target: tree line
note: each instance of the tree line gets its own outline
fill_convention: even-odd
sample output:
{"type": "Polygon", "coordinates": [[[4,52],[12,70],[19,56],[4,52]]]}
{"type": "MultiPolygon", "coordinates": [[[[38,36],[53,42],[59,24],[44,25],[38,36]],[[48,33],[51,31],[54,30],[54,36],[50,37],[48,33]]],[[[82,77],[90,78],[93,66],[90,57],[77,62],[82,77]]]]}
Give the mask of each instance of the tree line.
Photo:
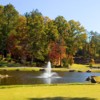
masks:
{"type": "Polygon", "coordinates": [[[49,60],[51,61],[53,65],[58,66],[66,66],[70,65],[76,61],[78,60],[74,58],[85,58],[83,59],[89,58],[91,59],[100,58],[100,34],[96,32],[90,31],[92,32],[87,32],[85,28],[82,26],[80,22],[74,20],[70,20],[68,21],[62,16],[58,16],[54,19],[50,19],[49,17],[41,15],[43,14],[37,10],[38,9],[30,11],[32,12],[27,12],[23,15],[20,15],[18,11],[16,10],[12,4],[8,4],[4,6],[0,4],[0,54],[1,60],[4,58],[10,58],[9,61],[13,60],[17,62],[25,64],[26,62],[30,64],[36,63],[36,67],[37,66],[49,60]]]}

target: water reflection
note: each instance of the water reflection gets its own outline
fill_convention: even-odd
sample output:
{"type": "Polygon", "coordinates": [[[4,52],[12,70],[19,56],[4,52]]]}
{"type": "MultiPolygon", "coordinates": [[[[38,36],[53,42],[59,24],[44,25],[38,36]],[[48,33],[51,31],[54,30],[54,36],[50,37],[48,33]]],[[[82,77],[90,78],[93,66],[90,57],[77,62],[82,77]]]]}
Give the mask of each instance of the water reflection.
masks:
{"type": "Polygon", "coordinates": [[[43,79],[44,83],[49,84],[51,84],[53,80],[51,79],[53,78],[45,78],[43,79]]]}
{"type": "Polygon", "coordinates": [[[57,72],[59,76],[62,76],[59,78],[60,77],[56,78],[58,77],[43,78],[38,78],[39,75],[40,77],[43,72],[36,72],[26,71],[28,72],[22,71],[24,72],[20,71],[9,71],[3,72],[5,71],[0,71],[0,74],[4,75],[8,74],[6,75],[12,76],[10,77],[1,79],[0,77],[0,85],[10,85],[25,84],[47,84],[62,83],[68,83],[80,82],[82,83],[87,81],[85,81],[87,77],[92,76],[100,76],[100,73],[87,73],[71,72],[57,72]]]}
{"type": "Polygon", "coordinates": [[[43,82],[46,84],[58,83],[56,82],[62,77],[56,78],[51,77],[49,78],[43,78],[43,82]]]}

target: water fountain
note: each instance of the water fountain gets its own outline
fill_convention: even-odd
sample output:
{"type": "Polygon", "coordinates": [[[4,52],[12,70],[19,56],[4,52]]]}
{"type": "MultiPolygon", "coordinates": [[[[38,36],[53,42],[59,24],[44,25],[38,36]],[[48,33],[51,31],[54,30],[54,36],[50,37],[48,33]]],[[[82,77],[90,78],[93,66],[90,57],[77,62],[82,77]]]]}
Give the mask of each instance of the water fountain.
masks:
{"type": "Polygon", "coordinates": [[[51,69],[51,62],[49,60],[45,69],[45,71],[41,76],[40,74],[40,78],[60,78],[56,72],[52,72],[51,69]]]}

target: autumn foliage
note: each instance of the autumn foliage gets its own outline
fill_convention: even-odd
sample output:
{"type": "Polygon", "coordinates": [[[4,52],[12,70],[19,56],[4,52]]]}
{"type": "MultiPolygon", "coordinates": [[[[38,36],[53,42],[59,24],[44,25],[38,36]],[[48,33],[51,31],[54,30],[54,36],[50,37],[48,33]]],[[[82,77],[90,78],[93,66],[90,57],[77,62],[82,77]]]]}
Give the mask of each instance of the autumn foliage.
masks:
{"type": "Polygon", "coordinates": [[[42,13],[37,10],[37,9],[30,12],[25,13],[25,15],[20,15],[17,10],[16,10],[12,4],[9,4],[4,6],[0,5],[0,56],[3,58],[7,58],[7,55],[11,54],[11,59],[20,63],[20,62],[24,60],[23,64],[27,62],[30,64],[31,64],[35,63],[39,65],[38,63],[45,63],[48,59],[49,58],[53,65],[58,66],[67,66],[68,64],[72,65],[70,64],[74,63],[73,57],[92,57],[92,58],[96,57],[100,58],[100,35],[99,35],[96,33],[92,32],[93,36],[87,41],[87,36],[85,28],[78,22],[73,20],[67,21],[63,16],[59,16],[57,17],[53,20],[48,17],[43,16],[42,13]]]}
{"type": "Polygon", "coordinates": [[[53,64],[57,66],[59,66],[61,63],[62,59],[66,58],[66,48],[63,46],[61,46],[57,43],[52,43],[51,46],[51,51],[49,53],[49,57],[53,64]]]}

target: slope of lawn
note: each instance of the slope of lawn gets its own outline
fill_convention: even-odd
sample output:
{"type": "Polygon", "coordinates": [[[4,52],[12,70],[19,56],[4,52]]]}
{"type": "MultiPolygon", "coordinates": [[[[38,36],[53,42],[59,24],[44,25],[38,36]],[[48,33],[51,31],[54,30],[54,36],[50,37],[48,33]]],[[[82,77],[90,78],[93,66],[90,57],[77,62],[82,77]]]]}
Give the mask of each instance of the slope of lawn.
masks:
{"type": "Polygon", "coordinates": [[[0,86],[0,100],[100,100],[100,84],[61,84],[59,85],[29,85],[25,86],[27,85],[19,86],[21,85],[17,86],[0,86]]]}
{"type": "MultiPolygon", "coordinates": [[[[14,70],[19,69],[23,71],[25,70],[26,72],[26,70],[31,71],[31,70],[40,71],[38,70],[45,67],[6,67],[8,66],[4,67],[2,67],[1,65],[0,70],[5,70],[3,69],[10,70],[14,70]]],[[[88,65],[76,64],[72,64],[74,65],[70,66],[70,69],[74,69],[79,70],[77,69],[85,70],[89,69],[88,65]]],[[[69,69],[65,67],[66,68],[54,68],[51,70],[60,71],[64,71],[69,70],[69,69]]]]}
{"type": "MultiPolygon", "coordinates": [[[[76,64],[72,64],[74,65],[70,66],[70,68],[65,68],[67,67],[63,68],[52,68],[53,71],[67,71],[71,70],[80,71],[87,72],[85,71],[90,70],[93,72],[100,72],[100,69],[90,69],[89,66],[90,65],[76,64]]],[[[5,70],[12,71],[16,70],[23,71],[40,71],[38,70],[45,68],[43,67],[30,67],[32,66],[28,67],[27,66],[21,67],[6,67],[8,66],[4,67],[1,66],[0,69],[0,71],[5,70]]],[[[96,64],[93,66],[100,66],[100,64],[96,64]]]]}

